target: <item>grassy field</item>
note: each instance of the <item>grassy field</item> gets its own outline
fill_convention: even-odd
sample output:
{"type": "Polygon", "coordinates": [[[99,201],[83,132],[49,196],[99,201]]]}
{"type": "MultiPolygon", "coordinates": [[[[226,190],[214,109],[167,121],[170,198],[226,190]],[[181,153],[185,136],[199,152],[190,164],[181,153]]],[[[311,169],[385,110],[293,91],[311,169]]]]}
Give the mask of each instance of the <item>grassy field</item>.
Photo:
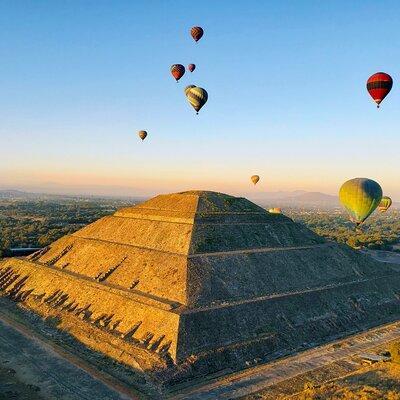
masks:
{"type": "Polygon", "coordinates": [[[331,382],[316,387],[312,383],[306,384],[307,388],[302,392],[294,396],[286,397],[282,399],[301,400],[400,400],[400,365],[394,363],[389,362],[385,363],[377,363],[371,366],[366,366],[355,372],[331,382]]]}

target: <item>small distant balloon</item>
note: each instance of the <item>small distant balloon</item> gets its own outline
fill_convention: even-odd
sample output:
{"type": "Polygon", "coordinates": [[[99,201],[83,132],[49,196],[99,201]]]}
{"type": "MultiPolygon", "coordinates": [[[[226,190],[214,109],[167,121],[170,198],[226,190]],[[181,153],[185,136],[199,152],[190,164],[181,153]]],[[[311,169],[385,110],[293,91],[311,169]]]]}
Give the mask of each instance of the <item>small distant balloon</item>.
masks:
{"type": "Polygon", "coordinates": [[[258,182],[259,182],[260,178],[258,175],[253,175],[252,177],[251,175],[251,180],[255,186],[258,182]]]}
{"type": "Polygon", "coordinates": [[[271,208],[267,211],[269,211],[269,213],[277,214],[281,214],[282,212],[281,208],[279,207],[273,207],[275,208],[271,208]]]}
{"type": "Polygon", "coordinates": [[[191,72],[193,72],[195,70],[196,66],[195,64],[189,64],[188,66],[188,70],[191,72]]]}
{"type": "Polygon", "coordinates": [[[204,31],[201,27],[197,26],[195,26],[191,28],[190,32],[193,39],[197,42],[201,39],[204,33],[204,31]]]}
{"type": "Polygon", "coordinates": [[[393,85],[393,81],[390,75],[386,73],[382,72],[378,72],[369,77],[367,84],[367,89],[370,95],[376,103],[378,108],[380,107],[380,103],[384,100],[391,90],[393,85]]]}
{"type": "Polygon", "coordinates": [[[208,99],[208,94],[206,90],[202,88],[196,86],[189,88],[185,89],[185,93],[187,98],[189,102],[196,111],[197,115],[200,110],[206,103],[208,99]]]}
{"type": "Polygon", "coordinates": [[[339,198],[341,203],[347,210],[352,220],[357,226],[363,223],[372,213],[378,206],[382,198],[382,188],[378,183],[370,179],[364,178],[355,178],[345,182],[341,187],[339,193],[339,198]]]}
{"type": "Polygon", "coordinates": [[[183,65],[179,64],[175,64],[171,66],[171,73],[177,82],[178,82],[181,77],[185,74],[185,68],[183,65]]]}
{"type": "Polygon", "coordinates": [[[389,209],[392,204],[392,200],[391,198],[387,196],[383,196],[381,201],[378,207],[378,209],[381,213],[385,212],[389,209]]]}
{"type": "Polygon", "coordinates": [[[140,130],[138,133],[138,135],[142,141],[147,137],[147,132],[143,130],[140,130]]]}

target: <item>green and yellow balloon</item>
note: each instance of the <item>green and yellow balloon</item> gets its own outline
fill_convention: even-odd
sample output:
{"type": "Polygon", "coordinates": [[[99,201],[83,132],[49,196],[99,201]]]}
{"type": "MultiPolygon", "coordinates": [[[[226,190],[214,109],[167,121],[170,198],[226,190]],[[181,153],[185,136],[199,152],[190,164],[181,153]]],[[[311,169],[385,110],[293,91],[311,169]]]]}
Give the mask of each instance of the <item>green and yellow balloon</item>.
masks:
{"type": "Polygon", "coordinates": [[[392,200],[391,198],[387,196],[383,196],[381,201],[378,207],[378,209],[381,213],[385,212],[389,209],[392,204],[392,200]]]}
{"type": "Polygon", "coordinates": [[[382,188],[378,183],[370,179],[364,178],[355,178],[345,182],[341,187],[339,193],[339,197],[341,204],[345,207],[349,214],[351,219],[357,226],[363,223],[372,213],[376,209],[380,203],[382,198],[382,188]]]}

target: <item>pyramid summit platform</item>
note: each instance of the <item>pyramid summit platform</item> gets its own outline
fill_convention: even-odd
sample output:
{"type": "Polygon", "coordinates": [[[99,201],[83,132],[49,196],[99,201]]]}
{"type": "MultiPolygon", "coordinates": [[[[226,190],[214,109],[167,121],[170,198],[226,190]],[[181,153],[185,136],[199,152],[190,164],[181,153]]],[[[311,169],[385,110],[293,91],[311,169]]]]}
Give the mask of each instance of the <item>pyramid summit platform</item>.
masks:
{"type": "Polygon", "coordinates": [[[48,247],[26,258],[14,258],[0,262],[0,288],[4,294],[43,316],[58,317],[59,328],[69,332],[81,342],[121,362],[143,370],[172,371],[166,380],[178,374],[202,374],[229,367],[239,369],[255,359],[265,361],[400,318],[400,274],[398,266],[379,262],[347,246],[327,241],[284,215],[270,213],[246,199],[208,191],[189,191],[158,196],[139,205],[122,209],[58,240],[48,247]]]}

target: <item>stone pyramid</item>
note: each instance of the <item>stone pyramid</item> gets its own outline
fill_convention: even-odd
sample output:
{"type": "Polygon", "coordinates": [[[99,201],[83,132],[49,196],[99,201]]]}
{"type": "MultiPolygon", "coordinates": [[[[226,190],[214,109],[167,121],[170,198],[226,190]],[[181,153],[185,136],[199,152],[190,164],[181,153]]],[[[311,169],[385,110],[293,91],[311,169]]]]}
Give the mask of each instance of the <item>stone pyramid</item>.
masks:
{"type": "Polygon", "coordinates": [[[160,195],[138,206],[122,209],[58,240],[48,247],[24,259],[10,259],[0,264],[0,287],[7,295],[44,315],[52,310],[60,319],[75,318],[98,328],[111,337],[115,346],[120,346],[118,340],[129,342],[129,346],[147,350],[137,363],[142,367],[147,356],[167,357],[175,365],[183,364],[189,360],[203,360],[211,370],[233,365],[240,366],[255,358],[265,360],[399,318],[400,274],[396,266],[380,263],[346,246],[327,241],[282,214],[271,214],[246,199],[209,191],[190,191],[176,194],[160,195]]]}

